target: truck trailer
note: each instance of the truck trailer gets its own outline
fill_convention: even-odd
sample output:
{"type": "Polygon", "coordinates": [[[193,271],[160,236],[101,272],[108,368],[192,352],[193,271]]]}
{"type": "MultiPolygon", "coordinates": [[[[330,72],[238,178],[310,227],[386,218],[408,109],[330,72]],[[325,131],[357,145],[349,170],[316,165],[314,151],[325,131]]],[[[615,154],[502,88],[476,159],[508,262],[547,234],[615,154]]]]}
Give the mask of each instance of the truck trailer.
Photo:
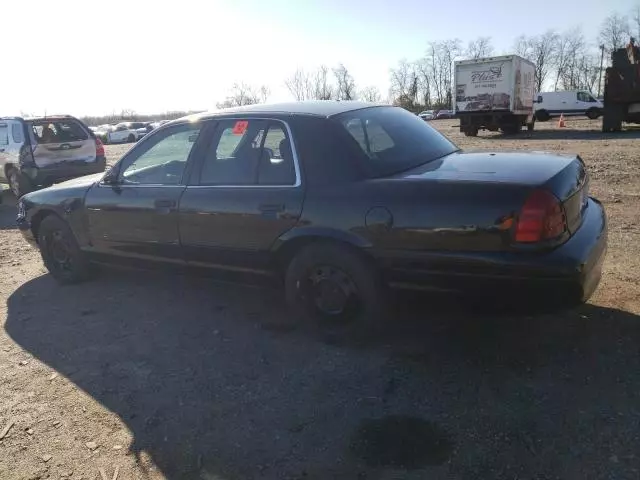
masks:
{"type": "Polygon", "coordinates": [[[470,60],[456,61],[454,71],[455,96],[454,101],[456,117],[460,119],[460,131],[467,136],[476,136],[479,130],[501,131],[507,134],[518,133],[524,125],[532,132],[535,122],[533,104],[535,89],[535,64],[517,55],[508,55],[470,60]]]}

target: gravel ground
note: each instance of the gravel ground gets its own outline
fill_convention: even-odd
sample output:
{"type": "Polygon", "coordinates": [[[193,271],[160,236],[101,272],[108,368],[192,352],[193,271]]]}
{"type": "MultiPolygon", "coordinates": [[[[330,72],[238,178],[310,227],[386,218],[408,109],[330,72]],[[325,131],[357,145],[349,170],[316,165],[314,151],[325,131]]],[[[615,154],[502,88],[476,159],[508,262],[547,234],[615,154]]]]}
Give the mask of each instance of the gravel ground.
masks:
{"type": "MultiPolygon", "coordinates": [[[[285,330],[279,320],[287,315],[278,291],[218,284],[206,279],[137,272],[105,271],[96,281],[77,286],[60,288],[45,272],[36,251],[27,246],[13,226],[15,211],[8,194],[0,208],[0,459],[0,479],[9,479],[274,479],[640,479],[640,358],[638,354],[640,302],[640,149],[636,130],[617,135],[599,134],[599,122],[570,119],[568,129],[556,129],[554,123],[536,125],[536,132],[512,137],[485,133],[471,140],[460,135],[454,119],[433,124],[464,148],[546,150],[579,153],[590,168],[592,193],[604,202],[610,221],[610,245],[601,285],[590,303],[575,310],[557,313],[473,311],[461,302],[444,298],[401,298],[392,325],[378,340],[360,346],[311,337],[297,330],[285,330]]],[[[129,146],[106,146],[110,160],[116,160],[129,146]]]]}

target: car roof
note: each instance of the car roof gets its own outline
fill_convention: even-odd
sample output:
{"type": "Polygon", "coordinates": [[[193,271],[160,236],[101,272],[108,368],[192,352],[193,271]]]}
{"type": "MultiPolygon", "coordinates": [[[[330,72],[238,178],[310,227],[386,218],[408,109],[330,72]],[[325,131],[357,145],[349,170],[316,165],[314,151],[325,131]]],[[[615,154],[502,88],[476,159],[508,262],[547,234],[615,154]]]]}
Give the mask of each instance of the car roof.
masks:
{"type": "Polygon", "coordinates": [[[204,112],[191,115],[184,117],[178,120],[183,120],[187,119],[193,121],[238,113],[249,114],[290,114],[318,116],[327,118],[338,114],[361,109],[387,105],[356,101],[314,100],[316,101],[307,101],[267,104],[258,104],[236,107],[204,112]]]}

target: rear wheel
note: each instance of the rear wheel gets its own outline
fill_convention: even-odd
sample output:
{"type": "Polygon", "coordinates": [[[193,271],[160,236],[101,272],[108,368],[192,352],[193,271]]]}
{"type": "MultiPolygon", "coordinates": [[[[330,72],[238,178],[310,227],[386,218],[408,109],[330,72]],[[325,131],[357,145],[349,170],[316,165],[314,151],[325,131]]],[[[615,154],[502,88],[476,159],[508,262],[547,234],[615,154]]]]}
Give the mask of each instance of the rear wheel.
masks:
{"type": "Polygon", "coordinates": [[[476,137],[478,134],[478,128],[473,126],[469,126],[464,128],[464,135],[468,137],[476,137]]]}
{"type": "Polygon", "coordinates": [[[285,286],[287,301],[291,308],[305,319],[312,328],[327,332],[363,336],[374,331],[381,325],[386,309],[386,290],[376,269],[367,259],[346,247],[339,245],[318,243],[303,248],[293,259],[288,266],[285,277],[285,286]]]}
{"type": "Polygon", "coordinates": [[[128,137],[128,142],[131,143],[135,141],[135,136],[132,134],[131,133],[128,137]]]}
{"type": "Polygon", "coordinates": [[[51,215],[42,220],[38,230],[38,242],[42,258],[46,268],[59,283],[66,284],[77,283],[87,279],[89,275],[89,264],[84,253],[80,249],[76,239],[67,223],[55,215],[51,215]]]}
{"type": "Polygon", "coordinates": [[[17,169],[12,167],[9,170],[7,175],[10,188],[13,194],[18,198],[33,190],[33,186],[28,178],[17,169]]]}

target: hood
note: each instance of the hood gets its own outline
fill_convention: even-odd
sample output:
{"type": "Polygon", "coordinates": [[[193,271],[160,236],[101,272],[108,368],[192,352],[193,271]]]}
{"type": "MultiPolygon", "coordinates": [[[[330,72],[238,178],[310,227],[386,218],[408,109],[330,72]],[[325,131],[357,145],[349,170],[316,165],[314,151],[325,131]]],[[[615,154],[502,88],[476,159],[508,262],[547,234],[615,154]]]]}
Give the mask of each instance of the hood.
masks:
{"type": "Polygon", "coordinates": [[[76,178],[53,185],[44,190],[56,190],[69,188],[86,187],[90,187],[104,176],[105,172],[100,172],[102,173],[93,174],[76,178]]]}
{"type": "Polygon", "coordinates": [[[541,185],[576,160],[576,156],[564,156],[543,152],[524,152],[520,151],[508,152],[477,152],[473,151],[467,152],[458,151],[436,160],[399,174],[394,177],[409,180],[419,180],[423,179],[447,181],[467,181],[476,182],[521,184],[530,186],[541,185]]]}

